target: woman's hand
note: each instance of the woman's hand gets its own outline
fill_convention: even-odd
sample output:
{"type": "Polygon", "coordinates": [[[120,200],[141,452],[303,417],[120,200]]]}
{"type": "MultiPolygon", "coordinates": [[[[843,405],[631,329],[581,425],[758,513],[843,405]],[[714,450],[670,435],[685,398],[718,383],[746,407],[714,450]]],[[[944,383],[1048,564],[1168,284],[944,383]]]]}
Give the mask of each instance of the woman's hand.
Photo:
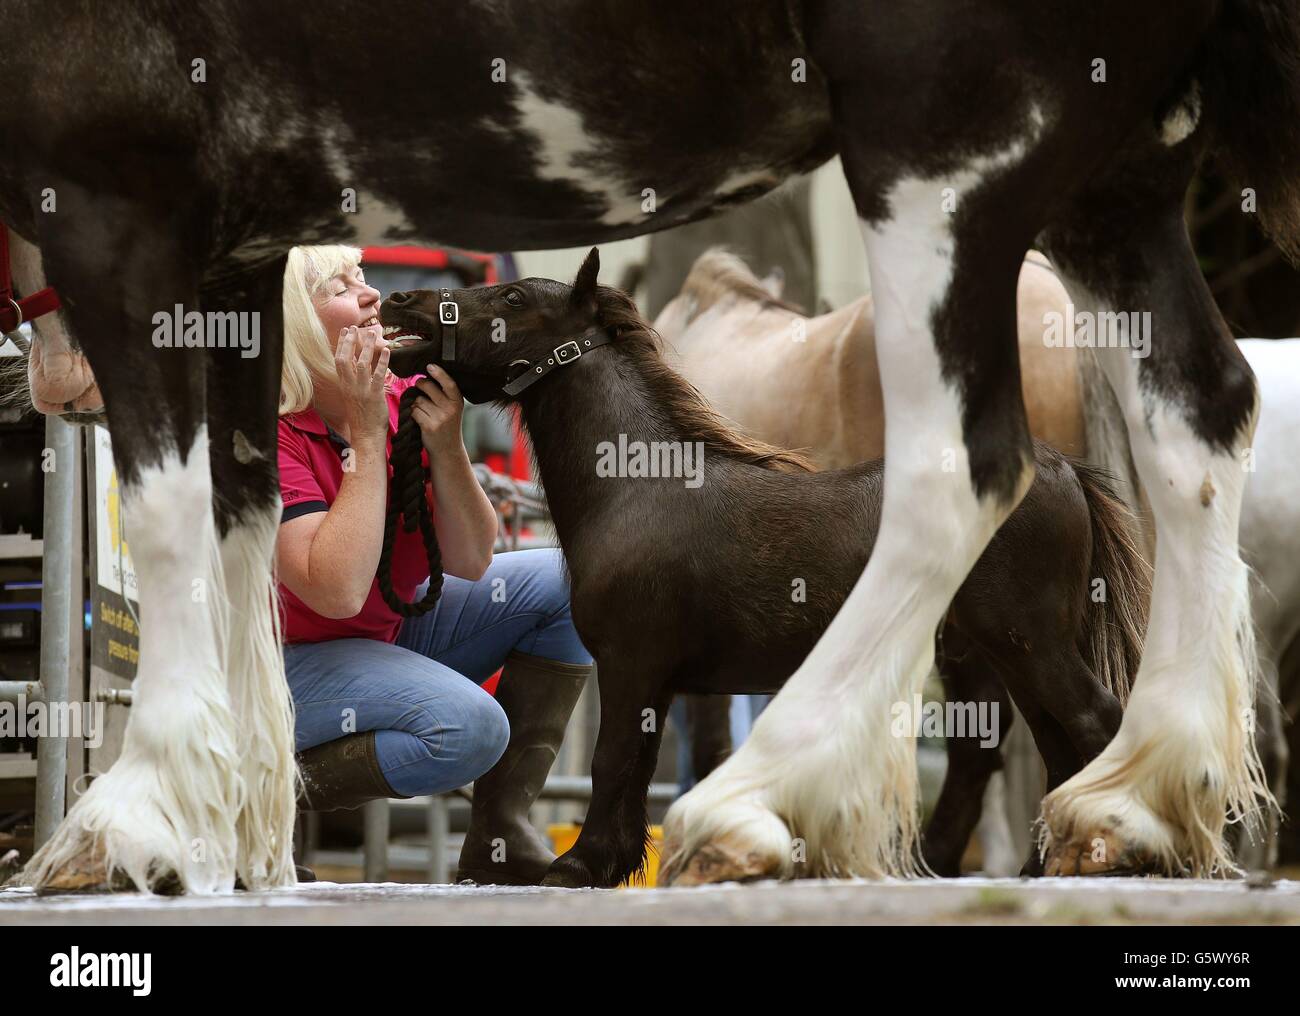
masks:
{"type": "Polygon", "coordinates": [[[335,353],[335,364],[352,444],[377,440],[382,448],[390,421],[388,403],[384,390],[390,354],[379,326],[365,327],[349,326],[341,330],[335,353]]]}
{"type": "Polygon", "coordinates": [[[463,398],[455,382],[443,369],[432,363],[426,366],[431,378],[419,380],[415,386],[425,397],[416,399],[411,415],[420,426],[424,446],[431,459],[451,453],[464,454],[461,433],[461,422],[464,406],[463,398]]]}

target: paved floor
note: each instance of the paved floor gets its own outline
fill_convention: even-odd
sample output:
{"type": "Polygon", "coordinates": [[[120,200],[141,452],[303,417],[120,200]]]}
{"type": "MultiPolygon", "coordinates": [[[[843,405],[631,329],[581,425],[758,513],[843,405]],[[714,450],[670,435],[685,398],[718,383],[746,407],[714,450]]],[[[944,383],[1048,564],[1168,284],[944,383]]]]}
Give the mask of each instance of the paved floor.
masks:
{"type": "Polygon", "coordinates": [[[28,889],[0,889],[0,925],[209,924],[518,924],[539,925],[604,924],[958,924],[1011,923],[1090,924],[1133,923],[1178,924],[1263,923],[1300,925],[1300,881],[1281,881],[1255,888],[1244,883],[1133,879],[1057,879],[1021,880],[965,879],[900,883],[856,882],[772,883],[672,890],[571,890],[486,888],[439,885],[313,883],[293,889],[207,898],[134,895],[40,897],[28,889]]]}

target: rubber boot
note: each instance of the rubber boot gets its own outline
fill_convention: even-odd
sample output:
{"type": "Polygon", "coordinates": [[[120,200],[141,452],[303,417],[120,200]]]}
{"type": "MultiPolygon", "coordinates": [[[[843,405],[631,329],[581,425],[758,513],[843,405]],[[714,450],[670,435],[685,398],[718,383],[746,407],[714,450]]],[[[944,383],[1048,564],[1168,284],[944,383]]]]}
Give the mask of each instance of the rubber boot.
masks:
{"type": "MultiPolygon", "coordinates": [[[[375,750],[375,731],[369,731],[344,736],[298,753],[296,758],[302,778],[302,785],[296,802],[299,811],[328,811],[357,808],[372,800],[404,797],[394,791],[383,776],[375,750]]],[[[316,874],[308,867],[295,863],[297,882],[317,882],[316,874]]],[[[235,888],[243,890],[247,887],[236,877],[235,888]]]]}
{"type": "Polygon", "coordinates": [[[301,810],[319,812],[357,808],[372,800],[405,797],[395,792],[384,777],[377,758],[374,731],[367,731],[332,740],[299,753],[297,757],[303,784],[297,803],[301,810]]]}
{"type": "Polygon", "coordinates": [[[508,658],[495,694],[509,721],[510,737],[506,751],[494,767],[475,782],[471,818],[458,866],[457,881],[470,880],[478,884],[539,885],[555,857],[529,819],[529,810],[541,790],[560,747],[568,720],[593,667],[560,662],[514,651],[508,658]]]}

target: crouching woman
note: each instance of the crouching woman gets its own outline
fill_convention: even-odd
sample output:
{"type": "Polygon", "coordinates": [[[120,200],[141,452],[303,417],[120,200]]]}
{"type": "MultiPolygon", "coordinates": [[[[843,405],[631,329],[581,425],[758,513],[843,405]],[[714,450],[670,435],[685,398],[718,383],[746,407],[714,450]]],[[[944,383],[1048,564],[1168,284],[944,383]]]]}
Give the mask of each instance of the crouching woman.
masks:
{"type": "MultiPolygon", "coordinates": [[[[279,405],[278,458],[284,509],[276,547],[286,670],[296,713],[296,742],[307,810],[353,809],[372,799],[429,795],[475,782],[472,818],[456,877],[483,883],[539,883],[554,857],[528,820],[528,811],[557,753],[568,718],[593,662],[573,628],[561,553],[548,548],[493,555],[497,523],[493,509],[475,478],[461,436],[462,398],[450,376],[433,366],[428,379],[398,379],[387,371],[388,356],[378,319],[380,293],[366,284],[355,247],[297,247],[289,255],[284,284],[284,358],[279,405]],[[401,393],[414,384],[421,393],[412,414],[419,424],[432,480],[427,486],[445,572],[441,598],[432,612],[405,620],[387,605],[377,583],[391,469],[389,461],[401,393]],[[479,684],[504,665],[495,700],[479,684]]],[[[392,555],[393,589],[409,603],[423,597],[430,576],[421,535],[398,529],[392,555]]]]}

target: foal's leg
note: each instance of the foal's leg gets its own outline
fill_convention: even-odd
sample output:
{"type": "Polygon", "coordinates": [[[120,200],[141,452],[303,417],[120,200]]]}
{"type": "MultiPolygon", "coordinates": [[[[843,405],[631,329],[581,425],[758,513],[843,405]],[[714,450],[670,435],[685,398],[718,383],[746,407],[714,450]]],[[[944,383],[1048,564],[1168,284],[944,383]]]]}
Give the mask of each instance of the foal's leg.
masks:
{"type": "MultiPolygon", "coordinates": [[[[878,153],[845,138],[845,167],[860,211],[876,303],[877,351],[886,407],[886,470],[881,526],[870,561],[843,607],[804,663],[759,718],[749,739],[713,774],[676,803],[667,817],[666,876],[679,882],[713,881],[740,875],[896,875],[916,872],[917,798],[914,738],[890,735],[892,705],[910,702],[933,667],[935,632],[958,587],[998,527],[1025,493],[1034,471],[1019,385],[1014,291],[1023,254],[1039,227],[1020,167],[1037,142],[1041,120],[1028,110],[1023,121],[945,174],[907,173],[893,177],[882,193],[871,173],[878,153]]],[[[853,96],[844,101],[869,108],[871,96],[853,96]]]]}
{"type": "MultiPolygon", "coordinates": [[[[139,668],[122,753],[111,769],[88,787],[52,838],[31,860],[24,878],[45,889],[103,887],[122,872],[142,890],[175,875],[190,892],[226,891],[234,885],[236,852],[235,819],[240,793],[239,762],[214,610],[223,595],[204,409],[204,351],[153,346],[154,313],[197,308],[198,271],[195,253],[184,241],[193,204],[187,188],[161,189],[135,197],[91,195],[70,181],[50,181],[59,192],[59,214],[41,217],[41,245],[49,278],[62,294],[67,319],[82,345],[105,398],[120,485],[126,535],[138,577],[141,630],[139,668]]],[[[158,165],[159,177],[168,180],[168,167],[158,165]]]]}
{"type": "Polygon", "coordinates": [[[644,863],[648,832],[647,793],[656,765],[672,693],[660,671],[636,667],[636,653],[596,653],[600,698],[600,723],[592,764],[592,799],[576,843],[553,863],[542,885],[565,887],[615,887],[635,873],[644,863]]]}
{"type": "Polygon", "coordinates": [[[944,659],[941,666],[948,700],[954,702],[996,702],[998,709],[998,740],[996,746],[983,746],[977,736],[947,737],[947,766],[939,798],[922,839],[923,858],[933,873],[942,877],[957,877],[960,873],[960,861],[979,822],[989,781],[1003,766],[1001,747],[1015,716],[1001,678],[972,646],[958,659],[944,659]]]}
{"type": "Polygon", "coordinates": [[[730,755],[732,748],[730,718],[732,699],[731,695],[706,695],[692,694],[684,696],[687,716],[687,733],[690,743],[693,774],[696,781],[702,780],[730,755]]]}
{"type": "Polygon", "coordinates": [[[204,311],[235,312],[243,335],[258,337],[255,348],[210,350],[207,377],[208,427],[215,517],[226,589],[225,664],[236,728],[240,770],[245,793],[237,820],[239,878],[248,889],[295,884],[291,839],[296,810],[293,711],[285,677],[272,565],[281,507],[277,476],[277,407],[280,378],[283,257],[259,266],[212,273],[221,281],[204,286],[201,296],[204,311]]]}
{"type": "MultiPolygon", "coordinates": [[[[1104,687],[1085,662],[1067,634],[1057,643],[1024,655],[1013,661],[1007,653],[999,661],[999,671],[1004,674],[1013,697],[1026,719],[1047,770],[1046,790],[1049,794],[1101,753],[1114,736],[1121,723],[1122,707],[1117,697],[1104,687]]],[[[1035,847],[1021,872],[1022,875],[1042,875],[1044,868],[1040,851],[1035,847]]]]}
{"type": "Polygon", "coordinates": [[[1056,722],[1078,754],[1080,766],[1098,756],[1119,730],[1123,709],[1117,697],[1104,687],[1084,661],[1075,646],[1067,645],[1029,653],[1013,667],[1007,662],[1000,669],[1006,674],[1018,701],[1032,699],[1056,722]]]}
{"type": "Polygon", "coordinates": [[[1253,815],[1267,795],[1252,735],[1256,672],[1246,570],[1237,553],[1237,528],[1244,482],[1243,455],[1253,434],[1257,400],[1253,375],[1238,351],[1207,289],[1186,235],[1180,199],[1193,164],[1169,152],[1136,154],[1128,171],[1084,195],[1048,236],[1051,254],[1078,309],[1097,312],[1150,312],[1150,332],[1133,331],[1125,313],[1120,320],[1121,333],[1144,358],[1125,348],[1100,349],[1101,361],[1126,418],[1136,464],[1154,512],[1157,534],[1155,576],[1145,652],[1118,735],[1097,759],[1045,800],[1048,872],[1079,873],[1155,866],[1167,872],[1207,876],[1234,868],[1223,842],[1226,818],[1253,815]]]}
{"type": "MultiPolygon", "coordinates": [[[[1036,627],[1035,639],[1046,638],[1048,651],[999,658],[995,664],[983,650],[973,649],[956,665],[953,697],[959,700],[994,698],[999,702],[999,747],[983,748],[972,738],[949,738],[949,770],[932,822],[925,836],[925,859],[937,875],[956,876],[962,851],[980,815],[981,797],[960,797],[971,781],[962,772],[953,772],[956,765],[981,775],[978,792],[981,796],[991,774],[1004,766],[1001,748],[1012,721],[1011,700],[1019,708],[1045,766],[1049,791],[1060,785],[1100,751],[1119,725],[1118,704],[1098,683],[1075,652],[1078,670],[1065,660],[1056,661],[1052,635],[1036,627]],[[1056,716],[1077,711],[1080,717],[1066,716],[1067,722],[1077,729],[1073,736],[1056,716]],[[1075,689],[1085,681],[1104,694],[1093,702],[1091,691],[1075,689]],[[1096,725],[1097,718],[1111,717],[1110,724],[1096,725]],[[959,781],[950,787],[949,778],[959,781]]],[[[1020,874],[1035,875],[1043,873],[1038,851],[1034,850],[1020,874]]],[[[1068,643],[1072,633],[1067,632],[1054,639],[1068,643]]],[[[1014,625],[1005,622],[998,630],[1003,634],[1014,625]]]]}

